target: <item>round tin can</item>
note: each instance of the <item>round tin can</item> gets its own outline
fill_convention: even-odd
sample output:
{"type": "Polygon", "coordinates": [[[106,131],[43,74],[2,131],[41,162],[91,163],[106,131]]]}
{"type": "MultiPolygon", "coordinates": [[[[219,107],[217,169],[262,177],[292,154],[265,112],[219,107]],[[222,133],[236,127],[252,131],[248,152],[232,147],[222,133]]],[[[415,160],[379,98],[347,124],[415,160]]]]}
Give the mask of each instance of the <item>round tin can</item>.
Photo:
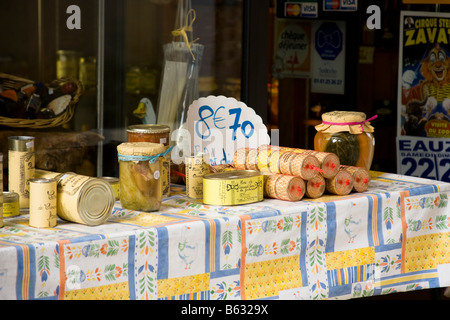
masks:
{"type": "Polygon", "coordinates": [[[265,183],[265,196],[272,198],[288,201],[299,201],[304,197],[305,193],[305,184],[304,180],[299,177],[287,175],[279,174],[271,174],[266,176],[265,183]]]}
{"type": "Polygon", "coordinates": [[[29,180],[30,186],[30,203],[29,214],[30,218],[29,222],[30,226],[38,228],[51,228],[57,225],[57,183],[55,179],[46,179],[38,178],[29,180]]]}
{"type": "Polygon", "coordinates": [[[59,178],[57,189],[58,201],[57,200],[58,216],[66,220],[91,226],[103,224],[110,216],[112,212],[115,200],[115,195],[113,189],[109,183],[99,178],[95,178],[87,176],[80,175],[73,173],[66,173],[59,178]]]}
{"type": "Polygon", "coordinates": [[[245,168],[248,170],[257,170],[257,163],[258,153],[258,149],[253,148],[249,150],[245,163],[245,168]]]}
{"type": "Polygon", "coordinates": [[[315,177],[318,173],[317,169],[319,166],[319,161],[313,156],[308,154],[302,153],[298,153],[291,151],[289,151],[282,154],[279,158],[279,167],[282,174],[298,176],[305,180],[309,180],[315,177]]]}
{"type": "Polygon", "coordinates": [[[3,195],[3,157],[3,153],[0,153],[0,192],[0,227],[3,227],[3,202],[4,204],[3,195]]]}
{"type": "Polygon", "coordinates": [[[72,172],[64,173],[59,173],[43,170],[36,170],[36,178],[54,178],[57,182],[57,213],[59,217],[65,220],[91,226],[103,224],[110,216],[112,212],[115,200],[115,195],[113,189],[109,183],[101,179],[77,174],[72,172]]]}
{"type": "Polygon", "coordinates": [[[325,178],[321,175],[320,174],[309,180],[308,180],[306,184],[306,188],[305,197],[315,199],[320,197],[324,194],[325,190],[325,178]]]}
{"type": "MultiPolygon", "coordinates": [[[[152,124],[140,124],[138,125],[134,125],[128,126],[127,130],[128,136],[128,142],[149,142],[162,144],[166,147],[166,151],[169,147],[170,137],[170,127],[166,125],[152,124]]],[[[160,180],[162,193],[163,198],[170,195],[170,174],[171,176],[170,167],[171,167],[170,160],[170,154],[160,158],[161,178],[160,180]]]]}
{"type": "Polygon", "coordinates": [[[19,195],[19,204],[20,208],[29,208],[29,179],[34,178],[35,168],[34,137],[26,136],[13,136],[8,138],[9,149],[8,154],[9,171],[8,176],[8,187],[10,192],[17,192],[19,195]]]}
{"type": "Polygon", "coordinates": [[[364,167],[360,167],[341,165],[341,169],[344,170],[348,172],[353,176],[354,180],[353,191],[360,192],[364,192],[368,189],[371,179],[369,171],[364,167]]]}
{"type": "Polygon", "coordinates": [[[270,147],[263,146],[265,147],[261,148],[258,148],[257,161],[257,169],[260,171],[265,172],[269,172],[269,165],[268,161],[271,153],[272,152],[270,147]]]}
{"type": "Polygon", "coordinates": [[[233,159],[233,166],[237,169],[243,170],[247,168],[246,167],[245,163],[248,156],[248,154],[250,150],[250,148],[246,148],[244,147],[236,150],[233,159]]]}
{"type": "Polygon", "coordinates": [[[3,192],[3,217],[8,217],[17,216],[20,214],[19,203],[19,195],[15,192],[3,192]]]}
{"type": "Polygon", "coordinates": [[[196,199],[203,199],[203,177],[210,172],[209,159],[209,155],[201,153],[196,155],[192,156],[185,157],[186,184],[186,193],[189,198],[196,199]]]}
{"type": "Polygon", "coordinates": [[[279,164],[280,160],[280,158],[284,153],[290,151],[285,148],[283,148],[279,147],[279,148],[274,149],[271,153],[269,157],[269,171],[272,173],[279,174],[281,173],[279,164]]]}
{"type": "Polygon", "coordinates": [[[346,195],[350,193],[352,191],[354,183],[354,179],[352,175],[348,172],[344,170],[339,170],[336,176],[330,179],[326,179],[326,191],[332,194],[339,195],[346,195]]]}
{"type": "Polygon", "coordinates": [[[103,177],[100,179],[102,179],[110,184],[114,192],[115,196],[115,200],[118,201],[120,198],[120,187],[119,178],[113,177],[103,177]]]}
{"type": "Polygon", "coordinates": [[[293,149],[293,152],[302,153],[308,154],[316,157],[319,162],[319,167],[324,178],[331,178],[335,176],[339,170],[340,164],[339,158],[336,154],[328,152],[324,152],[312,150],[297,149],[293,149]]]}
{"type": "Polygon", "coordinates": [[[219,173],[215,173],[206,175],[203,178],[203,203],[211,205],[240,205],[262,201],[264,197],[264,178],[260,171],[250,170],[236,170],[219,173]]]}

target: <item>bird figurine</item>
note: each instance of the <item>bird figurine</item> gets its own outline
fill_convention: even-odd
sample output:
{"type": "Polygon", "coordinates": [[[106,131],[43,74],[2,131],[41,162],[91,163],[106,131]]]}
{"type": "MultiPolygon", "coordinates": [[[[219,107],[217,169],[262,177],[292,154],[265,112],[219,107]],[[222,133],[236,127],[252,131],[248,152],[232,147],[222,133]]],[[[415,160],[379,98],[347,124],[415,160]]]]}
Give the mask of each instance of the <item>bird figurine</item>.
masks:
{"type": "Polygon", "coordinates": [[[182,231],[180,240],[178,244],[178,255],[185,264],[185,270],[189,269],[191,268],[191,264],[194,262],[197,257],[198,251],[198,244],[196,243],[194,244],[188,243],[186,235],[193,232],[193,231],[190,227],[186,226],[184,226],[182,231]]]}
{"type": "Polygon", "coordinates": [[[143,124],[152,124],[156,123],[156,115],[153,106],[151,102],[148,98],[142,98],[139,103],[137,108],[133,111],[133,114],[138,118],[142,120],[143,124]]]}
{"type": "Polygon", "coordinates": [[[361,219],[357,220],[357,221],[353,219],[351,211],[351,209],[356,205],[352,202],[349,206],[348,214],[344,221],[344,230],[347,235],[349,239],[348,243],[353,243],[358,233],[358,229],[361,221],[361,219]]]}

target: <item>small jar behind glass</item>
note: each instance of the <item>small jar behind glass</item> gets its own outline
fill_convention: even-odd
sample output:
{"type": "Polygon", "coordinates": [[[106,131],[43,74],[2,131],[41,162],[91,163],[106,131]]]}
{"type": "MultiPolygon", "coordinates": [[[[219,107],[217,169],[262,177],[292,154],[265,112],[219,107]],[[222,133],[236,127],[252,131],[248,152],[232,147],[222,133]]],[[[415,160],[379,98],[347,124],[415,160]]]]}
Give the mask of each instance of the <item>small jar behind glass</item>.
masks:
{"type": "Polygon", "coordinates": [[[145,142],[121,143],[117,148],[119,161],[119,167],[120,201],[123,208],[134,210],[151,212],[150,211],[158,211],[161,205],[162,195],[161,184],[159,180],[161,177],[161,171],[159,157],[167,150],[163,144],[145,142]]]}
{"type": "Polygon", "coordinates": [[[329,152],[336,154],[339,158],[341,164],[350,166],[363,167],[370,170],[374,154],[375,140],[373,135],[374,127],[370,125],[369,120],[376,118],[376,116],[366,121],[366,115],[361,112],[334,111],[322,114],[322,123],[314,128],[318,131],[314,139],[314,148],[316,151],[329,152]]]}

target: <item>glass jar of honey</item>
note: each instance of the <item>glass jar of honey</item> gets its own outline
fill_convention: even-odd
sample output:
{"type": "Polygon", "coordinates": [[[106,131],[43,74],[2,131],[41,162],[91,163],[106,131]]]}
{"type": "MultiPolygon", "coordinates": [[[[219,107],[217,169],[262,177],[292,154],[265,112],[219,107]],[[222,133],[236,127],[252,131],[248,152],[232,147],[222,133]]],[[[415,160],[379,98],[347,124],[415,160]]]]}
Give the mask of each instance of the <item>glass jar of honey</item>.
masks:
{"type": "Polygon", "coordinates": [[[333,111],[322,114],[322,123],[315,127],[317,131],[314,140],[314,148],[316,151],[329,152],[336,154],[339,158],[341,164],[351,166],[363,167],[370,170],[374,154],[375,140],[373,135],[374,127],[370,125],[370,121],[376,118],[376,116],[366,120],[366,115],[361,112],[339,111],[333,111]]]}
{"type": "Polygon", "coordinates": [[[163,144],[159,144],[147,142],[137,142],[129,143],[121,143],[117,148],[119,163],[119,172],[120,200],[122,207],[126,209],[151,212],[159,210],[162,199],[162,192],[160,180],[161,176],[161,171],[159,158],[164,155],[166,149],[163,144]]]}

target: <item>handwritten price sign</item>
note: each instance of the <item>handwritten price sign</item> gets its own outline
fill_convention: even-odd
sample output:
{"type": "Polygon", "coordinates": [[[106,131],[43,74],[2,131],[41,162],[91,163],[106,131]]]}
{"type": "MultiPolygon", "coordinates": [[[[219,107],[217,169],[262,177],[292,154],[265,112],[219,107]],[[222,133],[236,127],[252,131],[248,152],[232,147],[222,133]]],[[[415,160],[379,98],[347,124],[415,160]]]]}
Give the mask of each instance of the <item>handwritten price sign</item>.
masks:
{"type": "Polygon", "coordinates": [[[242,147],[256,148],[261,145],[266,144],[270,144],[270,139],[266,127],[263,123],[261,117],[257,115],[253,109],[249,107],[244,103],[232,98],[221,96],[207,96],[209,97],[200,98],[192,103],[189,108],[187,120],[187,128],[190,134],[191,142],[191,152],[195,153],[204,152],[209,154],[211,165],[232,163],[235,150],[242,147]]]}

